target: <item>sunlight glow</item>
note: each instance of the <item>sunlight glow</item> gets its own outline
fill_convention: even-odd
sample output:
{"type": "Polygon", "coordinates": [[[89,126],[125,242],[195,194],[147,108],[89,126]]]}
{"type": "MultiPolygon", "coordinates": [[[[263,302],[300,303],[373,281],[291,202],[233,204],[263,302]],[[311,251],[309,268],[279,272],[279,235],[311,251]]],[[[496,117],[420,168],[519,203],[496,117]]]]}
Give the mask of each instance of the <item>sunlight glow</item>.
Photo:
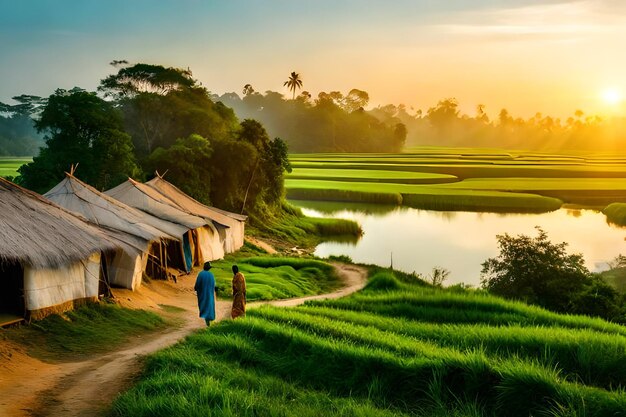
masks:
{"type": "Polygon", "coordinates": [[[610,88],[605,90],[602,92],[602,98],[604,102],[611,105],[615,105],[621,103],[623,99],[622,93],[618,90],[614,88],[610,88]]]}

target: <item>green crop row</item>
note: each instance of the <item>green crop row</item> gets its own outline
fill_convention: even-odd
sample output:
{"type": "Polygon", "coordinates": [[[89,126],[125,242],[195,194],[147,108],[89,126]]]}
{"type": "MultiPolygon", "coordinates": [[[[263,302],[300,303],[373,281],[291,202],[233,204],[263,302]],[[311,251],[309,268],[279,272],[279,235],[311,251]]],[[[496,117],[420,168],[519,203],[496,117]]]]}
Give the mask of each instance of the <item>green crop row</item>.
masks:
{"type": "Polygon", "coordinates": [[[570,416],[626,416],[626,396],[621,388],[626,382],[626,366],[622,360],[626,351],[626,328],[599,319],[561,315],[519,303],[506,301],[480,292],[435,289],[399,281],[393,274],[382,272],[373,277],[364,291],[342,299],[310,302],[306,306],[287,309],[265,307],[250,311],[247,318],[222,323],[215,327],[196,333],[180,344],[149,357],[141,381],[116,401],[110,414],[117,416],[316,416],[323,415],[356,416],[526,416],[533,415],[570,416]]]}
{"type": "Polygon", "coordinates": [[[543,212],[555,210],[561,207],[562,201],[555,198],[525,193],[511,193],[498,191],[457,189],[434,186],[357,182],[328,181],[324,180],[302,180],[286,179],[287,197],[291,199],[310,200],[343,201],[403,205],[416,208],[443,210],[469,210],[519,212],[543,212]]]}
{"type": "Polygon", "coordinates": [[[24,164],[31,162],[33,158],[13,158],[15,157],[6,158],[0,157],[0,177],[7,177],[9,176],[14,177],[18,175],[17,170],[24,164]]]}

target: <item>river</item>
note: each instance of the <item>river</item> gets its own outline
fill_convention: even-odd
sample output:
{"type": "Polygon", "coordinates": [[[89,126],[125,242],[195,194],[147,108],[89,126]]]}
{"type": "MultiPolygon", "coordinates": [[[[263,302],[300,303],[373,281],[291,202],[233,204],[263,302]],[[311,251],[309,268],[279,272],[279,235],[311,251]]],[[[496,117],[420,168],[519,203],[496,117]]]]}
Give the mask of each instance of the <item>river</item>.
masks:
{"type": "Polygon", "coordinates": [[[356,262],[389,266],[392,259],[394,268],[407,272],[415,272],[428,276],[434,267],[443,267],[451,272],[444,285],[463,283],[476,287],[480,285],[481,262],[498,254],[496,235],[500,234],[536,236],[535,225],[547,232],[549,240],[554,243],[568,242],[568,253],[583,253],[586,265],[592,271],[597,272],[607,269],[607,263],[620,254],[626,254],[626,228],[609,225],[601,212],[583,209],[563,209],[543,214],[508,214],[461,212],[442,212],[399,207],[387,207],[353,204],[293,201],[291,203],[301,208],[306,215],[317,217],[332,217],[356,220],[362,227],[364,234],[356,243],[325,242],[319,245],[315,251],[316,256],[348,255],[356,262]]]}

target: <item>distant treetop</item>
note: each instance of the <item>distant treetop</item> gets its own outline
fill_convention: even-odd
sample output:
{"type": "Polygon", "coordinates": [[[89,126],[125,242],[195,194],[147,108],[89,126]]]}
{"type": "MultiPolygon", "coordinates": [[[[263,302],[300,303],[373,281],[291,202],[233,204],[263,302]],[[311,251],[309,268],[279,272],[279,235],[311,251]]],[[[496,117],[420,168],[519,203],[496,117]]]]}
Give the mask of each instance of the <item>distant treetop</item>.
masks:
{"type": "Polygon", "coordinates": [[[119,70],[117,74],[111,75],[101,81],[98,90],[104,93],[105,96],[113,97],[119,99],[133,97],[141,93],[155,93],[161,95],[165,95],[172,91],[187,88],[193,88],[198,86],[197,80],[193,79],[191,70],[169,67],[167,68],[160,65],[143,64],[141,63],[128,67],[124,67],[119,70]]]}

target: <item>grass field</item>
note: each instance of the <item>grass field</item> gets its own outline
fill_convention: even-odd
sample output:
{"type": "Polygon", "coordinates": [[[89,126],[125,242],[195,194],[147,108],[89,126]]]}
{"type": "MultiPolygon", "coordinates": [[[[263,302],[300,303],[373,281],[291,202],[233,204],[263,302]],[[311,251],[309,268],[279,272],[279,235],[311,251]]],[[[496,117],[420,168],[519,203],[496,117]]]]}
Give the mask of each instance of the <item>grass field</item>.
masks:
{"type": "Polygon", "coordinates": [[[270,215],[263,218],[252,218],[245,231],[253,236],[262,238],[272,244],[276,248],[288,251],[294,247],[311,248],[324,241],[354,242],[361,236],[362,230],[359,224],[355,221],[343,219],[331,219],[306,217],[299,208],[283,201],[282,215],[274,217],[270,215]]]}
{"type": "Polygon", "coordinates": [[[626,158],[621,155],[592,155],[579,153],[567,155],[519,152],[504,152],[500,150],[457,148],[416,148],[404,154],[299,154],[290,156],[294,171],[287,176],[286,186],[289,199],[347,201],[403,205],[426,209],[529,212],[540,212],[553,210],[565,203],[593,206],[602,208],[613,202],[626,202],[626,158]]]}
{"type": "Polygon", "coordinates": [[[447,210],[470,209],[501,211],[541,212],[558,209],[563,202],[555,198],[522,192],[515,193],[501,191],[447,188],[436,186],[425,186],[410,184],[399,184],[371,182],[347,182],[316,179],[305,180],[287,178],[285,182],[288,198],[307,200],[352,201],[373,203],[400,204],[417,208],[447,210]]]}
{"type": "Polygon", "coordinates": [[[66,313],[62,316],[54,315],[20,328],[3,330],[0,335],[16,342],[28,348],[30,355],[47,360],[73,360],[93,354],[109,351],[128,341],[132,337],[163,328],[168,324],[162,317],[154,313],[142,310],[133,310],[122,308],[116,305],[102,303],[88,305],[66,313]]]}
{"type": "Polygon", "coordinates": [[[382,170],[332,169],[296,168],[289,174],[289,179],[320,179],[342,181],[363,181],[388,183],[413,184],[426,184],[443,183],[457,180],[456,176],[444,174],[438,174],[415,172],[389,171],[382,170]]]}
{"type": "Polygon", "coordinates": [[[338,300],[313,302],[301,307],[286,309],[264,307],[250,311],[245,319],[224,322],[213,328],[198,332],[179,344],[147,358],[144,374],[136,386],[118,398],[109,414],[115,416],[416,416],[626,416],[626,395],[621,388],[626,382],[626,328],[597,319],[559,314],[475,292],[443,290],[402,282],[390,272],[379,272],[360,293],[338,300]]]}
{"type": "Polygon", "coordinates": [[[9,176],[14,177],[18,175],[17,171],[20,166],[27,163],[32,162],[32,158],[28,157],[0,157],[0,177],[7,177],[9,176]]]}
{"type": "Polygon", "coordinates": [[[339,287],[341,283],[330,264],[321,261],[298,258],[278,257],[255,257],[214,262],[212,270],[216,278],[216,286],[219,297],[232,297],[232,273],[231,268],[233,264],[237,264],[240,270],[246,276],[246,295],[248,301],[269,300],[306,296],[329,292],[339,287]]]}

